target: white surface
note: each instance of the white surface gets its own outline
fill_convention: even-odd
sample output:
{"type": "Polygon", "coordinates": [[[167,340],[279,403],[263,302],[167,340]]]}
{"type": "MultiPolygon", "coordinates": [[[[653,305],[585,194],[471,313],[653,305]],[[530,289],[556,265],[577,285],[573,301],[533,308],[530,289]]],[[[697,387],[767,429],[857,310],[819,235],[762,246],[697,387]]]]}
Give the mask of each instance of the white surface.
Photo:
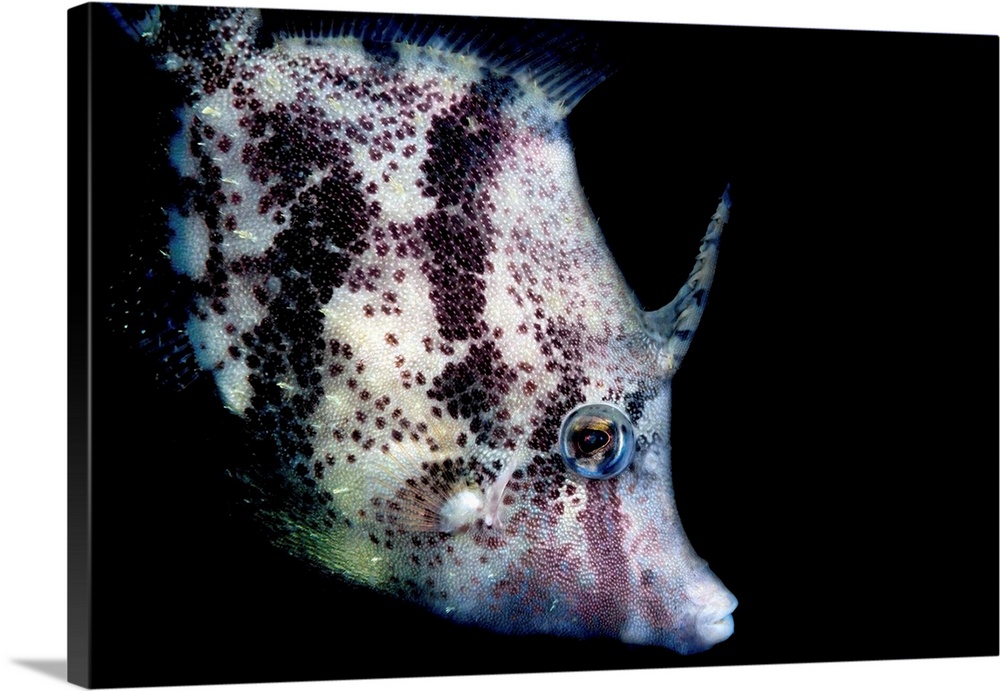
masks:
{"type": "MultiPolygon", "coordinates": [[[[65,173],[66,9],[72,4],[58,0],[20,1],[3,6],[4,41],[0,42],[3,96],[3,247],[0,253],[0,291],[4,321],[0,345],[3,367],[3,446],[0,485],[0,525],[3,553],[0,569],[0,689],[51,689],[64,685],[66,646],[66,570],[65,173]]],[[[485,3],[434,0],[262,1],[262,5],[310,8],[427,11],[574,17],[752,25],[800,26],[998,34],[998,3],[956,1],[927,3],[842,0],[816,8],[817,3],[710,1],[664,4],[665,9],[649,10],[644,0],[619,0],[613,3],[574,3],[572,12],[550,0],[509,0],[486,8],[485,3]]],[[[833,689],[851,688],[994,689],[1000,677],[1000,658],[671,670],[563,675],[558,681],[590,689],[621,684],[633,688],[743,688],[747,687],[833,689]]],[[[254,689],[302,689],[334,686],[343,689],[457,689],[472,684],[488,690],[506,688],[511,682],[536,689],[554,682],[550,675],[507,677],[426,679],[415,682],[355,682],[253,685],[254,689]]]]}

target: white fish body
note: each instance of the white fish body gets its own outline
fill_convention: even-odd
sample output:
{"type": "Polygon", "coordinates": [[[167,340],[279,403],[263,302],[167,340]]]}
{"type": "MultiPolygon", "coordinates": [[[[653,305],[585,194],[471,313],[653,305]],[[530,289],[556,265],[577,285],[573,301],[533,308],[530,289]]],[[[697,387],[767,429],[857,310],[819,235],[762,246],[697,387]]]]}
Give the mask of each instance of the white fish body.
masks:
{"type": "Polygon", "coordinates": [[[637,304],[606,245],[582,192],[563,118],[580,93],[568,88],[568,104],[552,96],[568,78],[543,91],[526,70],[510,71],[439,41],[394,42],[375,50],[357,38],[278,38],[271,47],[258,47],[256,10],[161,11],[134,31],[191,92],[171,155],[189,194],[169,212],[171,262],[196,290],[187,332],[200,366],[214,375],[221,401],[274,449],[275,465],[258,479],[276,499],[260,510],[283,546],[344,577],[423,605],[444,617],[504,632],[613,637],[689,653],[707,648],[732,634],[735,599],[690,547],[676,512],[670,478],[670,383],[702,314],[729,202],[718,205],[690,278],[670,306],[648,313],[637,304]]]}

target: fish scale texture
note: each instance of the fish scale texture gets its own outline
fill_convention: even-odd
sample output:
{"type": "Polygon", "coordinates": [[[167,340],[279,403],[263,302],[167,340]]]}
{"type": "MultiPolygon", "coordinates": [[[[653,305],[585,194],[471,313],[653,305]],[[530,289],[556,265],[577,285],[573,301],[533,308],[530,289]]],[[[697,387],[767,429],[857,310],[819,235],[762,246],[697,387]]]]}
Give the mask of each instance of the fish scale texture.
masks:
{"type": "Polygon", "coordinates": [[[273,465],[255,479],[265,493],[284,496],[261,511],[284,547],[352,580],[421,604],[445,617],[510,633],[609,636],[693,653],[727,637],[735,601],[688,544],[673,505],[668,444],[671,376],[677,364],[663,365],[669,334],[653,335],[604,242],[578,181],[562,105],[549,99],[528,73],[506,73],[475,56],[404,43],[371,52],[357,38],[280,38],[259,49],[255,11],[216,11],[202,14],[203,31],[170,31],[170,16],[144,32],[160,64],[190,89],[171,154],[185,193],[169,211],[171,263],[194,287],[187,333],[201,368],[213,374],[222,402],[274,450],[273,465]],[[564,420],[576,407],[604,403],[626,412],[635,434],[635,457],[624,472],[610,479],[585,479],[568,467],[559,447],[564,420]]]}

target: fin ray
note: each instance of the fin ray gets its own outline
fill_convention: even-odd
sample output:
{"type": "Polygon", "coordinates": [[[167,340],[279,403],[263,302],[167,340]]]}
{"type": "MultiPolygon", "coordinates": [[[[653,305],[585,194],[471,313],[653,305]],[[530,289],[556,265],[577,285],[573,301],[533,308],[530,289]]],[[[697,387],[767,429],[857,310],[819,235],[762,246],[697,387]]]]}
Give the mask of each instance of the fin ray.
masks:
{"type": "Polygon", "coordinates": [[[323,24],[302,26],[303,16],[289,11],[285,13],[283,35],[318,40],[325,38],[357,38],[369,50],[401,44],[432,48],[477,57],[490,69],[537,85],[550,100],[561,104],[566,114],[589,92],[612,73],[612,66],[588,40],[585,29],[571,22],[551,20],[518,20],[503,18],[491,18],[333,13],[324,16],[323,24]]]}

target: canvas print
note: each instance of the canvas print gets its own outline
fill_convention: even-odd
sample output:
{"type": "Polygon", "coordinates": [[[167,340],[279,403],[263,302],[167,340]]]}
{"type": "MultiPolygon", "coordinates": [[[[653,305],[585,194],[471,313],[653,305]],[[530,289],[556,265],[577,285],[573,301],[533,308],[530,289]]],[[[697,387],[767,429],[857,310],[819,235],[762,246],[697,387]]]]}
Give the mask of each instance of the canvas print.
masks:
{"type": "MultiPolygon", "coordinates": [[[[102,686],[544,671],[997,653],[997,636],[970,624],[963,639],[873,635],[878,610],[907,621],[886,583],[921,589],[937,577],[934,566],[910,567],[927,519],[906,496],[877,489],[921,482],[881,448],[910,408],[894,377],[915,356],[900,354],[875,377],[840,388],[863,341],[877,362],[902,336],[869,314],[902,286],[933,307],[935,278],[899,261],[953,240],[893,226],[900,201],[892,179],[907,149],[896,130],[900,114],[920,122],[925,91],[978,103],[975,93],[926,75],[919,65],[926,48],[941,48],[969,82],[997,68],[976,60],[997,46],[991,37],[926,37],[604,23],[106,4],[72,10],[71,29],[89,47],[93,362],[92,538],[86,667],[73,681],[102,686]],[[871,163],[887,162],[878,200],[871,163]],[[793,73],[792,53],[811,67],[793,73]],[[363,664],[376,649],[384,663],[363,664]]],[[[930,404],[935,426],[916,449],[912,435],[893,437],[918,468],[936,443],[968,443],[967,462],[995,461],[995,448],[962,433],[968,418],[930,404]]],[[[956,196],[940,175],[975,153],[940,143],[961,133],[924,130],[917,147],[943,204],[956,196]]],[[[962,111],[971,133],[996,121],[996,98],[962,111]]],[[[996,559],[969,583],[985,598],[996,559]]],[[[977,184],[996,209],[995,167],[977,184]]],[[[943,505],[950,506],[953,479],[939,478],[943,505]]],[[[923,621],[963,618],[946,608],[923,621]]],[[[985,558],[997,543],[983,523],[985,558]]],[[[883,315],[907,323],[906,308],[883,315]]]]}

